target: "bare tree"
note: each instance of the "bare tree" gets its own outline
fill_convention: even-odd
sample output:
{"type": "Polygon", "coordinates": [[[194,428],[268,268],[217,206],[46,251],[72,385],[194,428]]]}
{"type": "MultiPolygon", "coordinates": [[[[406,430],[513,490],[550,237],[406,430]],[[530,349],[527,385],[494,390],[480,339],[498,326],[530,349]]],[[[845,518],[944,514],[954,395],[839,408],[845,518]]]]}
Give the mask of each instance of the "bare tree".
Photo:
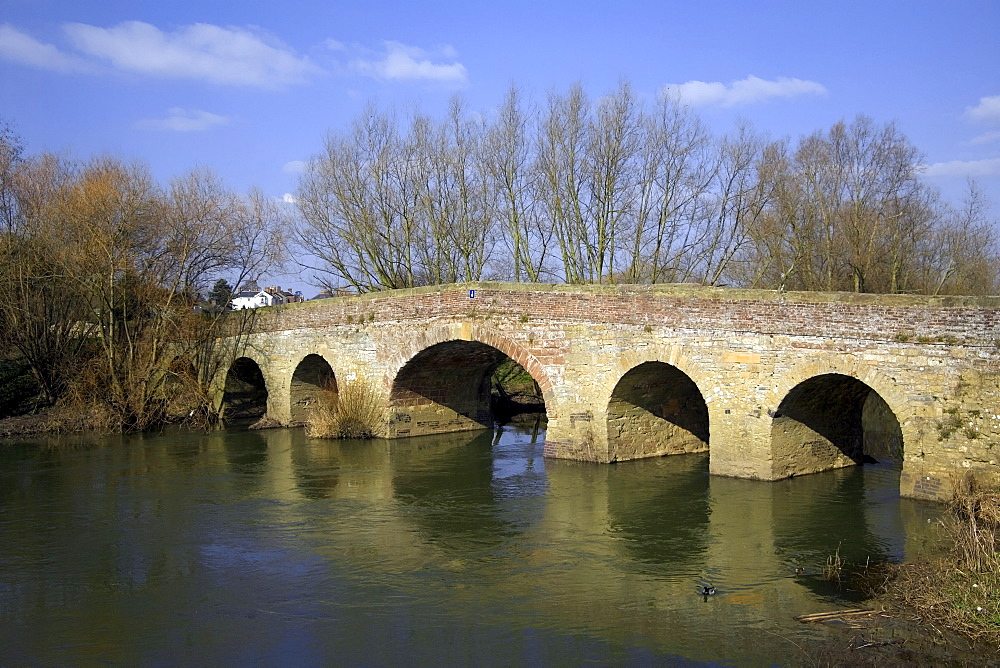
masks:
{"type": "Polygon", "coordinates": [[[714,170],[714,188],[709,196],[711,217],[705,232],[693,253],[701,274],[701,283],[716,284],[730,272],[731,264],[749,241],[751,230],[759,225],[769,200],[770,190],[759,178],[758,169],[766,142],[746,124],[741,124],[735,133],[722,138],[718,146],[718,161],[714,170]]]}
{"type": "Polygon", "coordinates": [[[675,282],[689,279],[687,256],[696,237],[695,228],[704,215],[704,201],[710,188],[713,174],[709,153],[710,143],[708,134],[702,123],[674,96],[664,95],[658,98],[654,111],[643,118],[644,127],[638,160],[638,185],[635,202],[635,218],[631,233],[631,262],[623,278],[629,282],[675,282]]]}
{"type": "Polygon", "coordinates": [[[497,111],[494,123],[488,128],[479,158],[488,171],[487,214],[496,220],[499,233],[510,256],[511,268],[509,277],[515,281],[539,282],[545,276],[553,230],[543,226],[534,194],[538,178],[532,162],[534,158],[530,138],[534,128],[529,114],[522,106],[522,92],[512,84],[497,111]]]}
{"type": "Polygon", "coordinates": [[[754,285],[811,290],[844,290],[874,292],[897,292],[918,289],[915,277],[921,272],[919,248],[935,235],[943,220],[935,213],[934,196],[918,178],[919,153],[891,123],[879,126],[866,116],[859,116],[850,124],[839,122],[827,132],[817,132],[801,139],[793,153],[782,144],[771,144],[764,152],[758,171],[762,186],[769,194],[766,209],[761,212],[751,238],[752,250],[744,254],[741,275],[754,285]]]}
{"type": "Polygon", "coordinates": [[[634,230],[633,220],[639,182],[638,160],[642,141],[642,118],[630,83],[623,81],[615,92],[600,100],[588,125],[586,134],[583,187],[584,196],[583,240],[586,251],[586,279],[592,282],[602,282],[614,279],[617,259],[632,247],[627,242],[627,235],[634,230]]]}
{"type": "Polygon", "coordinates": [[[447,120],[439,125],[423,115],[415,115],[407,140],[406,163],[409,167],[406,174],[417,197],[415,212],[422,237],[413,250],[418,258],[419,273],[422,279],[432,284],[477,280],[482,277],[492,250],[492,220],[490,216],[488,183],[480,149],[484,130],[467,118],[462,101],[456,97],[451,102],[447,120]]]}
{"type": "Polygon", "coordinates": [[[537,164],[540,174],[539,185],[536,191],[545,223],[554,232],[561,254],[563,280],[568,283],[583,283],[589,279],[586,222],[584,218],[583,187],[586,131],[590,103],[581,85],[575,84],[566,96],[550,93],[547,109],[540,128],[537,164]]]}
{"type": "Polygon", "coordinates": [[[915,245],[916,264],[909,286],[918,291],[933,294],[996,294],[1000,286],[1000,241],[997,236],[997,222],[988,220],[990,203],[977,183],[971,179],[967,185],[966,195],[958,209],[939,202],[933,215],[938,222],[931,233],[915,245]]]}
{"type": "Polygon", "coordinates": [[[789,289],[899,292],[974,289],[959,267],[988,266],[968,249],[985,238],[972,207],[960,215],[946,211],[919,178],[919,153],[892,123],[878,124],[863,115],[791,142],[770,142],[744,123],[720,139],[710,136],[699,119],[675,98],[663,96],[648,110],[625,81],[612,93],[592,101],[579,83],[564,93],[552,92],[540,114],[525,108],[520,90],[512,87],[488,124],[474,119],[456,98],[443,121],[416,113],[401,133],[392,115],[370,109],[348,134],[330,136],[324,154],[314,159],[300,186],[301,242],[314,258],[327,287],[346,284],[361,291],[500,276],[521,280],[559,279],[568,283],[692,281],[789,289]]]}
{"type": "Polygon", "coordinates": [[[298,199],[302,223],[296,234],[297,242],[316,260],[305,265],[316,271],[316,279],[328,289],[348,285],[361,292],[413,286],[415,266],[412,254],[417,233],[416,207],[417,197],[408,173],[412,170],[403,152],[394,119],[371,107],[346,136],[333,134],[327,138],[324,152],[311,160],[299,184],[298,199]]]}
{"type": "Polygon", "coordinates": [[[18,171],[24,161],[24,147],[22,141],[14,132],[10,125],[0,119],[0,222],[3,226],[3,231],[9,234],[13,233],[18,225],[21,214],[18,203],[17,186],[16,182],[18,171]]]}

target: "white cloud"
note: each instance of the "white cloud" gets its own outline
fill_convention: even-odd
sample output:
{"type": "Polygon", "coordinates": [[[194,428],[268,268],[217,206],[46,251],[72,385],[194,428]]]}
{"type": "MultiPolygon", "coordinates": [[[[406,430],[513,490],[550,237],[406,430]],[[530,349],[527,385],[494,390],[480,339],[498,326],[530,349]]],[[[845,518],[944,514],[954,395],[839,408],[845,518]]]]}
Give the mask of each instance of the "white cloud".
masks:
{"type": "Polygon", "coordinates": [[[956,160],[934,163],[926,166],[923,175],[930,177],[955,177],[970,178],[1000,176],[1000,158],[965,161],[956,160]]]}
{"type": "Polygon", "coordinates": [[[1000,123],[1000,95],[996,96],[982,97],[976,106],[967,108],[965,114],[967,118],[975,121],[989,123],[1000,123]]]}
{"type": "MultiPolygon", "coordinates": [[[[254,30],[198,23],[167,31],[145,22],[127,21],[108,28],[80,23],[67,23],[62,26],[69,49],[43,43],[9,24],[0,24],[0,59],[51,70],[97,72],[101,66],[152,77],[195,80],[224,85],[277,89],[303,82],[325,71],[306,56],[297,54],[293,49],[254,30]]],[[[457,51],[450,45],[440,45],[429,51],[390,40],[383,43],[384,50],[377,52],[358,45],[327,39],[320,45],[350,61],[345,67],[356,74],[384,80],[437,82],[462,85],[467,79],[467,68],[457,60],[457,51]]]]}
{"type": "Polygon", "coordinates": [[[995,131],[991,131],[978,136],[968,142],[973,145],[981,145],[1000,141],[1000,130],[995,131]]]}
{"type": "Polygon", "coordinates": [[[73,55],[63,53],[55,46],[40,42],[9,24],[0,24],[0,59],[4,59],[33,67],[64,72],[81,71],[88,69],[87,63],[73,55]]]}
{"type": "Polygon", "coordinates": [[[663,88],[667,94],[679,96],[680,100],[693,106],[716,105],[726,107],[741,106],[764,102],[777,98],[789,98],[804,95],[827,95],[827,89],[820,84],[812,81],[783,77],[773,80],[764,80],[750,74],[747,78],[726,84],[719,82],[690,81],[682,84],[668,84],[663,88]]]}
{"type": "Polygon", "coordinates": [[[168,110],[168,116],[163,119],[155,119],[143,120],[136,123],[136,128],[152,130],[162,130],[178,132],[197,132],[227,124],[230,120],[223,116],[204,111],[191,109],[184,109],[175,107],[168,110]]]}
{"type": "Polygon", "coordinates": [[[375,60],[356,59],[350,65],[351,69],[361,74],[379,79],[394,80],[421,80],[451,83],[464,83],[467,78],[467,70],[459,61],[445,64],[431,61],[436,55],[452,61],[456,56],[454,49],[448,46],[439,47],[436,54],[431,54],[417,47],[413,47],[387,40],[385,57],[375,60]]]}
{"type": "Polygon", "coordinates": [[[285,193],[282,198],[282,202],[286,204],[293,204],[291,205],[297,204],[299,200],[293,194],[289,193],[285,193]]]}
{"type": "Polygon", "coordinates": [[[282,168],[283,173],[296,174],[302,173],[306,170],[306,165],[305,161],[299,160],[291,161],[284,164],[282,168]]]}
{"type": "Polygon", "coordinates": [[[77,23],[65,24],[63,28],[75,48],[91,57],[107,61],[118,69],[164,78],[187,78],[228,85],[274,88],[301,82],[320,69],[307,58],[298,56],[286,46],[264,40],[261,36],[240,28],[228,28],[207,24],[195,24],[183,27],[171,33],[165,32],[147,23],[129,20],[109,29],[77,23]]]}

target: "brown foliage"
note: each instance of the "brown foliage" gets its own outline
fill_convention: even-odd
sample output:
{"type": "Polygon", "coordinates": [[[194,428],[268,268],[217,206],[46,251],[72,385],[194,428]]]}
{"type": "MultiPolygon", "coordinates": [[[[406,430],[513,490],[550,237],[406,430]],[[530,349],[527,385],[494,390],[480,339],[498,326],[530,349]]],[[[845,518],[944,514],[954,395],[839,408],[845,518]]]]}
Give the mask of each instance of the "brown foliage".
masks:
{"type": "Polygon", "coordinates": [[[363,379],[357,379],[343,384],[338,392],[330,387],[324,391],[323,397],[317,405],[313,407],[312,414],[306,425],[306,434],[314,438],[371,438],[380,436],[384,432],[385,418],[384,398],[371,383],[363,379]]]}
{"type": "Polygon", "coordinates": [[[188,418],[211,414],[207,388],[228,351],[219,349],[217,341],[228,335],[237,347],[255,320],[245,315],[229,317],[218,311],[198,312],[198,295],[223,273],[239,282],[279,260],[282,222],[279,211],[257,192],[244,199],[226,190],[211,174],[199,170],[174,181],[167,190],[158,186],[143,166],[102,157],[81,164],[51,155],[25,159],[0,137],[0,166],[4,229],[0,235],[0,290],[9,298],[0,313],[0,334],[27,360],[48,402],[74,406],[70,412],[96,427],[131,430],[154,426],[182,409],[176,399],[184,395],[188,418]],[[170,367],[178,356],[189,360],[195,372],[179,375],[170,367]]]}

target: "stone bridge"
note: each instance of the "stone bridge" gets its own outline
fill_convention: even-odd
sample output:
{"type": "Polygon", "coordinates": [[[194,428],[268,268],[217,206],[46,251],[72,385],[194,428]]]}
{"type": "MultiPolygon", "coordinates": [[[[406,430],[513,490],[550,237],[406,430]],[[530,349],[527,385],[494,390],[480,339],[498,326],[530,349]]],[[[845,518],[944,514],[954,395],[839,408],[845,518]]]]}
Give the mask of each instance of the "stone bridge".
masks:
{"type": "Polygon", "coordinates": [[[901,494],[922,498],[945,499],[957,477],[968,471],[1000,483],[1000,298],[938,297],[745,290],[684,285],[644,286],[583,286],[477,283],[410,289],[306,302],[261,311],[262,331],[253,335],[232,367],[215,381],[220,400],[234,377],[255,378],[266,397],[267,416],[286,426],[304,423],[324,386],[333,392],[355,382],[374,388],[385,408],[384,436],[393,438],[491,427],[490,378],[495,367],[509,357],[527,369],[542,391],[548,422],[545,456],[603,463],[708,450],[712,475],[773,480],[886,458],[902,459],[901,494]]]}

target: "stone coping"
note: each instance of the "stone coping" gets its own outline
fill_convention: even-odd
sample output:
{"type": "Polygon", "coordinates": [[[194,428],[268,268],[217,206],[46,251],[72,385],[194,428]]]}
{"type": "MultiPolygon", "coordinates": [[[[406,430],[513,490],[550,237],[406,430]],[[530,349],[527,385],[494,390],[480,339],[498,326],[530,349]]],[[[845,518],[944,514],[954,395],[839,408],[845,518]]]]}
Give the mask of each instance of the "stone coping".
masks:
{"type": "Polygon", "coordinates": [[[472,290],[531,293],[545,292],[573,295],[639,296],[696,299],[729,302],[761,302],[831,304],[867,306],[929,308],[1000,309],[1000,296],[932,296],[928,295],[803,291],[785,291],[708,286],[690,283],[645,285],[631,284],[559,284],[480,281],[390,290],[340,296],[279,306],[280,309],[319,308],[330,300],[360,302],[442,293],[465,292],[472,290]]]}

